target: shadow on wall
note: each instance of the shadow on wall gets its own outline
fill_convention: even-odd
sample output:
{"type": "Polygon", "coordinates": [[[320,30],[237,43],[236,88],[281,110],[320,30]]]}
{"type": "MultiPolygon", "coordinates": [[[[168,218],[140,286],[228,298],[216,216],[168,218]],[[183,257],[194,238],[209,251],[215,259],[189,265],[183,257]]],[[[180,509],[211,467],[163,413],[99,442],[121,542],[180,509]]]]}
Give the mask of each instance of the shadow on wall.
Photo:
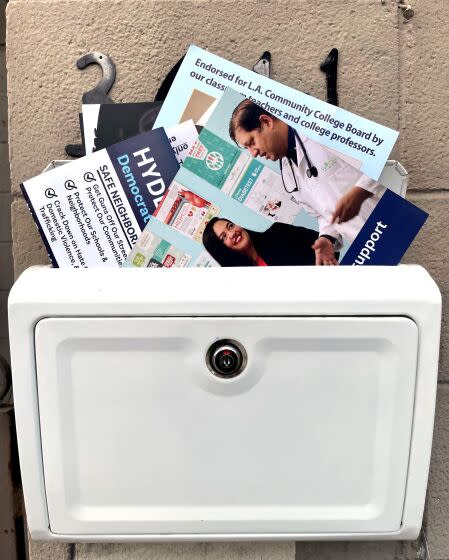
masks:
{"type": "Polygon", "coordinates": [[[0,277],[0,355],[10,362],[7,320],[7,300],[9,291],[13,281],[12,237],[11,232],[11,191],[8,152],[7,102],[6,71],[6,34],[5,30],[6,26],[5,15],[7,0],[0,0],[0,268],[1,272],[0,277]]]}

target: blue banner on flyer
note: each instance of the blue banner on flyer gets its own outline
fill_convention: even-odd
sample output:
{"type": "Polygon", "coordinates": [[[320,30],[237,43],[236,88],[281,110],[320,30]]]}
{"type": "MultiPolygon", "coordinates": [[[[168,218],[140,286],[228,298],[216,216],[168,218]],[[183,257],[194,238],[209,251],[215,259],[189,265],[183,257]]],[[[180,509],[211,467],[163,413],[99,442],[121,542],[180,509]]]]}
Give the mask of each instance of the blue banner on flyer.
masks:
{"type": "Polygon", "coordinates": [[[248,196],[252,188],[255,184],[263,169],[263,165],[254,159],[250,164],[249,168],[245,173],[243,178],[236,189],[232,196],[236,200],[241,203],[244,203],[248,196]]]}
{"type": "Polygon", "coordinates": [[[163,127],[113,145],[106,148],[108,154],[123,187],[128,200],[142,229],[143,229],[160,202],[179,168],[174,152],[169,147],[169,142],[163,127]]]}
{"type": "Polygon", "coordinates": [[[427,213],[387,189],[363,227],[343,258],[340,264],[357,266],[366,265],[396,265],[403,255],[428,217],[427,213]]]}

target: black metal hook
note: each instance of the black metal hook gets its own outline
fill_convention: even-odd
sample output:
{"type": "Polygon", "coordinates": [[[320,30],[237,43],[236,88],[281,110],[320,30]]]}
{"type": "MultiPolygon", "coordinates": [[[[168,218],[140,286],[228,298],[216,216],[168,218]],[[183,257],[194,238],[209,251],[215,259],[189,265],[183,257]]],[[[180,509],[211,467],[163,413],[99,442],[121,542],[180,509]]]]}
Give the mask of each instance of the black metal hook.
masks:
{"type": "MultiPolygon", "coordinates": [[[[101,80],[96,87],[82,95],[82,102],[85,104],[110,104],[114,103],[107,94],[111,89],[116,77],[116,67],[112,60],[109,56],[99,52],[90,52],[77,60],[76,64],[77,68],[81,70],[91,64],[98,64],[102,70],[102,75],[101,80]]],[[[66,154],[72,157],[81,157],[85,155],[85,150],[83,145],[79,144],[70,144],[65,146],[66,154]]]]}
{"type": "Polygon", "coordinates": [[[320,70],[326,74],[327,99],[328,103],[338,106],[337,79],[338,57],[338,50],[334,47],[320,65],[320,70]]]}
{"type": "Polygon", "coordinates": [[[102,70],[102,76],[101,80],[97,86],[91,90],[83,94],[82,99],[83,103],[87,104],[96,103],[102,104],[107,103],[114,103],[107,95],[114,83],[116,75],[116,69],[115,65],[110,57],[99,52],[91,52],[78,59],[76,65],[81,70],[91,64],[98,64],[102,70]]]}
{"type": "Polygon", "coordinates": [[[271,67],[271,53],[265,50],[260,58],[253,67],[252,70],[257,73],[266,77],[270,77],[271,67]]]}

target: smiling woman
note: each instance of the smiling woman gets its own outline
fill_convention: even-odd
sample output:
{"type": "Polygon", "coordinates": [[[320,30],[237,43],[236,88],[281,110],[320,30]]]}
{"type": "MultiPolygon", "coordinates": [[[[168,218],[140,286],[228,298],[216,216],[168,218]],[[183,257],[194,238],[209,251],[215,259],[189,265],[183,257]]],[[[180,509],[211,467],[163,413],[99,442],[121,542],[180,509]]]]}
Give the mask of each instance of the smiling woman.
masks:
{"type": "MultiPolygon", "coordinates": [[[[305,228],[276,222],[264,232],[257,232],[246,229],[224,218],[213,218],[207,225],[203,234],[203,244],[212,257],[223,267],[252,266],[300,266],[316,264],[316,246],[318,238],[323,243],[333,244],[327,239],[319,236],[317,231],[305,228]]],[[[336,258],[329,258],[325,263],[330,265],[337,264],[336,258]]]]}

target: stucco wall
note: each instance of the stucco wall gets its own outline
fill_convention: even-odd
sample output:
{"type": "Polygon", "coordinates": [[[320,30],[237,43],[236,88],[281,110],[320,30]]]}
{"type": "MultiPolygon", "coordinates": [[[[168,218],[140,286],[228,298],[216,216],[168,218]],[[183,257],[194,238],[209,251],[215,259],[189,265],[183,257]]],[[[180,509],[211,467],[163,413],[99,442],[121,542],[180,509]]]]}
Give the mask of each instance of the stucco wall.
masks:
{"type": "MultiPolygon", "coordinates": [[[[449,20],[445,15],[446,1],[411,0],[416,16],[405,24],[395,0],[253,1],[47,0],[11,0],[8,9],[8,34],[7,47],[10,155],[13,199],[12,210],[15,274],[32,264],[48,261],[19,190],[20,182],[40,172],[49,160],[64,157],[63,145],[79,141],[77,117],[82,94],[98,82],[98,68],[75,69],[76,58],[94,49],[111,55],[117,66],[117,79],[111,95],[115,101],[149,101],[168,70],[192,42],[250,68],[265,49],[272,52],[274,78],[321,98],[325,97],[324,78],[317,65],[333,46],[340,50],[339,84],[340,106],[400,130],[400,139],[392,155],[410,171],[409,198],[430,213],[430,218],[404,260],[424,265],[438,282],[443,294],[444,310],[436,426],[425,522],[432,560],[449,560],[448,420],[449,416],[449,331],[447,297],[449,290],[449,234],[446,226],[449,204],[449,149],[446,128],[449,117],[447,100],[449,20]]],[[[80,560],[161,558],[230,559],[367,559],[378,560],[416,558],[423,552],[417,543],[303,543],[225,545],[52,545],[31,543],[32,560],[70,558],[80,560]]]]}

